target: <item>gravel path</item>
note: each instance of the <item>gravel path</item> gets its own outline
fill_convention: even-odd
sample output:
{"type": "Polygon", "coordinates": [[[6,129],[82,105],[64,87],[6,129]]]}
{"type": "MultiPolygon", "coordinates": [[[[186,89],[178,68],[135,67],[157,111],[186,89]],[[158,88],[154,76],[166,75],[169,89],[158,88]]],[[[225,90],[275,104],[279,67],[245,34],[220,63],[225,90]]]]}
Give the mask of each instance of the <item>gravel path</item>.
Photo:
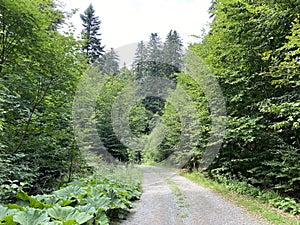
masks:
{"type": "Polygon", "coordinates": [[[126,225],[208,225],[250,225],[267,224],[260,221],[247,213],[241,208],[226,200],[220,196],[206,189],[175,173],[159,167],[142,167],[143,177],[143,193],[140,200],[136,202],[136,208],[129,216],[127,220],[120,224],[126,225]]]}

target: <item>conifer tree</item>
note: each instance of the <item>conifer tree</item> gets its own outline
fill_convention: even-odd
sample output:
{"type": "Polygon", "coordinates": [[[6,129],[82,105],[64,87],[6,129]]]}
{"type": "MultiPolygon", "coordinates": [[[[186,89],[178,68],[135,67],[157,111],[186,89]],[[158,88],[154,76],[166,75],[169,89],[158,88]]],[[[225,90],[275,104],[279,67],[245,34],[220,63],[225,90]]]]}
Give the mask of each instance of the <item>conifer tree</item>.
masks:
{"type": "Polygon", "coordinates": [[[99,31],[101,22],[98,16],[95,16],[95,12],[94,8],[92,4],[90,4],[88,8],[83,12],[85,13],[80,15],[81,18],[83,23],[82,24],[84,28],[82,31],[82,36],[85,41],[85,42],[82,48],[83,52],[85,53],[88,60],[88,63],[94,63],[99,57],[103,55],[104,51],[104,46],[101,45],[101,39],[100,37],[101,35],[99,31]]]}
{"type": "Polygon", "coordinates": [[[165,76],[170,77],[176,72],[180,72],[183,66],[183,60],[182,62],[183,52],[183,46],[182,41],[179,35],[176,31],[171,30],[168,34],[165,42],[163,47],[162,60],[165,65],[164,66],[164,72],[165,76]]]}
{"type": "Polygon", "coordinates": [[[147,46],[147,59],[148,61],[159,62],[161,60],[162,46],[161,40],[157,33],[151,33],[149,42],[147,46]]]}
{"type": "Polygon", "coordinates": [[[162,43],[160,38],[157,33],[151,33],[149,42],[148,42],[146,50],[146,56],[145,75],[150,76],[161,76],[162,74],[161,75],[162,49],[162,43]]]}
{"type": "Polygon", "coordinates": [[[119,71],[119,57],[116,52],[112,47],[111,50],[103,55],[103,57],[99,60],[99,64],[100,70],[104,72],[105,74],[112,75],[116,75],[119,71]]]}
{"type": "Polygon", "coordinates": [[[147,52],[146,46],[143,41],[142,41],[138,43],[135,55],[134,64],[133,62],[136,75],[138,78],[142,77],[145,72],[146,62],[147,52]]]}

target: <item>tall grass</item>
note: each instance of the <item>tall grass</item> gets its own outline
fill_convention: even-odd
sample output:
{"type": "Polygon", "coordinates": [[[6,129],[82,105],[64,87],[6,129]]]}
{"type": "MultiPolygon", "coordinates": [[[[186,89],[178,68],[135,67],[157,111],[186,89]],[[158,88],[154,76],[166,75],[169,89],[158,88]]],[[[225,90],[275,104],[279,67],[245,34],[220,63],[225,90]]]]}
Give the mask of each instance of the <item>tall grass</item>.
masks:
{"type": "Polygon", "coordinates": [[[140,169],[136,166],[132,164],[126,164],[118,162],[111,164],[106,163],[102,158],[102,157],[92,152],[84,152],[84,157],[87,162],[88,166],[97,173],[106,178],[120,182],[132,185],[140,184],[142,179],[142,173],[140,169]]]}

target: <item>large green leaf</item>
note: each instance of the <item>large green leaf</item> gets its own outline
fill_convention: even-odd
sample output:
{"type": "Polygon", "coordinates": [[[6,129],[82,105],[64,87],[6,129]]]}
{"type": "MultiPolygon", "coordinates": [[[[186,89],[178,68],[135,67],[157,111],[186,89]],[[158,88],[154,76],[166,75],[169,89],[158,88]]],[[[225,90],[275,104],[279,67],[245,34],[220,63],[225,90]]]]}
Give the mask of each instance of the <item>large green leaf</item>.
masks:
{"type": "Polygon", "coordinates": [[[73,202],[75,205],[76,200],[71,200],[67,199],[69,200],[63,200],[59,201],[59,205],[62,206],[62,207],[71,205],[73,202]]]}
{"type": "Polygon", "coordinates": [[[47,225],[78,225],[79,223],[74,220],[69,220],[67,221],[56,221],[48,223],[47,225]]]}
{"type": "Polygon", "coordinates": [[[74,220],[80,224],[81,224],[85,223],[93,218],[93,216],[89,214],[84,212],[80,212],[74,208],[72,207],[67,206],[67,207],[54,206],[54,207],[47,210],[48,213],[52,218],[63,221],[74,220]]]}
{"type": "Polygon", "coordinates": [[[69,186],[67,187],[57,191],[54,191],[54,194],[57,196],[65,198],[63,199],[70,198],[82,199],[87,193],[84,188],[77,186],[69,186]]]}
{"type": "Polygon", "coordinates": [[[111,200],[111,208],[118,208],[125,209],[128,207],[121,201],[122,200],[118,198],[115,190],[111,189],[110,189],[107,194],[107,195],[111,200]]]}
{"type": "Polygon", "coordinates": [[[78,223],[76,220],[72,219],[74,220],[63,221],[62,224],[63,225],[75,225],[80,224],[82,223],[78,223]]]}
{"type": "MultiPolygon", "coordinates": [[[[5,217],[4,217],[2,221],[1,222],[4,222],[5,225],[17,225],[18,223],[14,221],[13,220],[14,215],[9,215],[5,217]]],[[[0,223],[2,224],[4,223],[0,223]]]]}
{"type": "Polygon", "coordinates": [[[17,197],[22,200],[25,201],[29,201],[31,207],[36,208],[42,209],[46,207],[50,207],[40,201],[30,196],[28,196],[28,194],[24,192],[19,192],[18,194],[17,192],[17,197]]]}
{"type": "Polygon", "coordinates": [[[39,195],[35,196],[35,200],[36,199],[40,201],[46,203],[44,204],[52,205],[56,204],[60,199],[60,198],[54,195],[39,195]]]}
{"type": "Polygon", "coordinates": [[[122,202],[123,201],[117,198],[115,198],[113,199],[112,200],[111,208],[122,209],[127,209],[127,206],[122,202]]]}
{"type": "Polygon", "coordinates": [[[19,210],[14,209],[10,209],[1,205],[0,206],[0,222],[5,222],[5,224],[10,225],[14,225],[18,223],[14,222],[13,221],[13,217],[15,213],[19,212],[19,210]]]}
{"type": "Polygon", "coordinates": [[[10,210],[6,207],[3,207],[1,204],[0,207],[0,222],[2,218],[10,214],[10,210]]]}
{"type": "Polygon", "coordinates": [[[60,221],[52,221],[54,222],[50,222],[46,225],[62,225],[62,222],[60,221]]]}
{"type": "Polygon", "coordinates": [[[78,225],[79,223],[74,220],[70,220],[66,221],[54,221],[46,224],[49,225],[78,225]]]}
{"type": "Polygon", "coordinates": [[[16,204],[9,204],[6,206],[10,209],[23,210],[25,209],[23,207],[16,204]]]}
{"type": "Polygon", "coordinates": [[[95,220],[97,225],[99,224],[100,225],[109,225],[109,219],[105,213],[106,212],[100,211],[99,210],[96,214],[95,220]]]}
{"type": "Polygon", "coordinates": [[[90,187],[87,189],[88,195],[89,196],[94,197],[92,196],[97,196],[101,197],[102,195],[106,194],[105,187],[104,185],[98,185],[90,187]]]}
{"type": "Polygon", "coordinates": [[[111,204],[111,199],[105,196],[98,198],[97,197],[91,198],[89,197],[86,199],[89,204],[97,209],[100,209],[105,211],[109,209],[111,204]]]}
{"type": "Polygon", "coordinates": [[[86,205],[77,206],[76,208],[81,212],[90,213],[88,214],[93,214],[97,212],[96,208],[90,204],[86,204],[86,205]]]}
{"type": "Polygon", "coordinates": [[[36,209],[31,208],[27,208],[25,211],[21,211],[14,215],[13,219],[16,223],[17,222],[22,225],[34,225],[32,224],[38,225],[42,225],[47,223],[50,219],[45,211],[43,211],[36,209]]]}

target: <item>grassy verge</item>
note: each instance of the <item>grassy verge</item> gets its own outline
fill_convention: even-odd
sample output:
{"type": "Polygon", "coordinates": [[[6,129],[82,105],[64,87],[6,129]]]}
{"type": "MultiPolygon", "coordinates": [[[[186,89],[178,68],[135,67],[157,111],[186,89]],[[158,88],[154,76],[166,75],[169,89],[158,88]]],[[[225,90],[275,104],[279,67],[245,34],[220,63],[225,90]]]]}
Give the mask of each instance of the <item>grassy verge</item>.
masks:
{"type": "Polygon", "coordinates": [[[139,180],[141,183],[142,177],[142,173],[140,169],[136,166],[132,165],[118,164],[108,164],[103,161],[100,156],[94,153],[90,152],[85,152],[84,157],[87,162],[88,166],[94,170],[96,172],[109,179],[128,184],[136,184],[136,180],[139,180]]]}
{"type": "Polygon", "coordinates": [[[200,173],[194,172],[192,173],[180,173],[180,175],[184,176],[192,181],[212,190],[220,194],[230,201],[232,201],[248,210],[251,213],[260,218],[262,218],[272,224],[279,225],[300,225],[300,219],[295,216],[290,215],[286,213],[281,212],[280,210],[274,209],[270,207],[265,204],[258,202],[255,198],[246,196],[240,195],[230,190],[223,185],[206,177],[200,173]]]}

